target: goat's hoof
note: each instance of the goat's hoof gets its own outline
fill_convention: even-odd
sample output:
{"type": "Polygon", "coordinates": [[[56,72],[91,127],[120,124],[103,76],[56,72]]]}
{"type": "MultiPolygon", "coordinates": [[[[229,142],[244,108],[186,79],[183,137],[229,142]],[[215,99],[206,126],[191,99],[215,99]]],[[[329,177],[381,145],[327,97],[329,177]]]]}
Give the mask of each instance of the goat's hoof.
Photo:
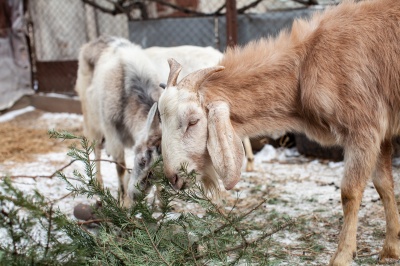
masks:
{"type": "Polygon", "coordinates": [[[126,196],[121,196],[120,201],[122,203],[122,207],[127,208],[128,208],[132,207],[134,202],[133,201],[129,196],[125,195],[126,196]]]}
{"type": "Polygon", "coordinates": [[[396,245],[394,248],[386,246],[385,245],[381,251],[380,251],[378,259],[379,263],[390,263],[397,262],[400,258],[400,250],[398,246],[396,245]]]}
{"type": "Polygon", "coordinates": [[[356,252],[350,253],[350,252],[336,251],[330,261],[329,266],[346,266],[350,265],[351,261],[356,257],[356,252]]]}
{"type": "Polygon", "coordinates": [[[253,172],[254,170],[254,164],[252,163],[248,163],[246,166],[246,172],[253,172]]]}

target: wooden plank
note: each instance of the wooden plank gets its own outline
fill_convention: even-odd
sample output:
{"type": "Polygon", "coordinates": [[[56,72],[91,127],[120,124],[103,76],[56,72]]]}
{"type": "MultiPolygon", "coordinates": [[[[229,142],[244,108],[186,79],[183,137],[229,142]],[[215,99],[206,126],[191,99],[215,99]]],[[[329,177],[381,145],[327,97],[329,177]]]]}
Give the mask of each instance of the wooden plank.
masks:
{"type": "Polygon", "coordinates": [[[70,113],[81,114],[81,105],[79,100],[75,98],[64,97],[57,97],[45,95],[26,95],[21,98],[11,107],[5,110],[0,111],[0,115],[12,111],[25,108],[25,107],[32,106],[40,110],[48,112],[63,112],[70,113]]]}
{"type": "Polygon", "coordinates": [[[74,87],[76,80],[78,64],[77,60],[71,60],[67,61],[45,61],[47,62],[39,61],[37,63],[37,69],[38,91],[41,92],[52,92],[64,94],[69,95],[76,95],[74,87]]]}
{"type": "Polygon", "coordinates": [[[79,100],[70,98],[65,98],[46,96],[37,95],[33,95],[31,98],[31,105],[38,109],[49,112],[63,112],[70,113],[81,114],[81,105],[79,100]]]}

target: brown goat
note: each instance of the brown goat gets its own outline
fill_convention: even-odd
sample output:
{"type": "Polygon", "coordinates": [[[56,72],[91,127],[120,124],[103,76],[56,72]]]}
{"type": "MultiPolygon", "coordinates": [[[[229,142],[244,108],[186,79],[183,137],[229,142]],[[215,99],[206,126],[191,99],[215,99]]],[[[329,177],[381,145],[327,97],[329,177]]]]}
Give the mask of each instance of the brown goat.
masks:
{"type": "Polygon", "coordinates": [[[295,20],[291,32],[284,31],[275,38],[258,40],[240,48],[228,49],[218,67],[200,70],[190,74],[176,85],[181,66],[175,61],[170,59],[171,70],[168,84],[159,101],[159,108],[162,124],[162,149],[165,172],[171,182],[177,189],[184,188],[188,180],[178,174],[182,163],[187,164],[188,171],[197,170],[202,181],[208,184],[215,184],[218,175],[222,180],[226,189],[231,189],[239,180],[244,151],[239,139],[247,135],[251,137],[287,132],[303,132],[310,138],[324,145],[341,145],[345,152],[345,171],[341,186],[341,195],[344,214],[344,221],[337,250],[330,261],[330,265],[348,265],[356,254],[356,236],[359,208],[365,186],[371,176],[376,189],[383,202],[387,222],[385,242],[379,256],[380,260],[400,258],[400,225],[391,170],[392,138],[400,133],[400,0],[375,0],[359,2],[348,1],[314,16],[309,21],[295,20]]]}

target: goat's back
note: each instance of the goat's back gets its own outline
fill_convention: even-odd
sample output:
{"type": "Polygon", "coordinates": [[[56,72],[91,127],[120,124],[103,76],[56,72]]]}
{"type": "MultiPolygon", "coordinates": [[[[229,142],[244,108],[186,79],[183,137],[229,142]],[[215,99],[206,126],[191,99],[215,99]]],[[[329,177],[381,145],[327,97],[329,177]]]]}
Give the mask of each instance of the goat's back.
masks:
{"type": "MultiPolygon", "coordinates": [[[[379,133],[381,140],[400,133],[400,6],[400,1],[390,0],[378,0],[361,2],[357,4],[349,2],[314,17],[309,25],[319,25],[303,41],[308,48],[300,67],[300,81],[301,109],[309,120],[309,124],[325,128],[329,123],[329,131],[335,132],[337,141],[341,143],[342,131],[365,130],[369,127],[376,129],[379,133]]],[[[292,35],[302,30],[301,23],[293,27],[292,35]]]]}
{"type": "Polygon", "coordinates": [[[291,32],[283,31],[275,38],[266,38],[251,42],[245,46],[228,49],[221,61],[225,69],[212,75],[202,83],[206,103],[217,98],[230,99],[230,108],[233,126],[240,135],[257,134],[270,134],[275,132],[294,131],[304,132],[313,139],[327,145],[336,144],[342,145],[349,135],[356,135],[362,132],[374,132],[381,140],[400,133],[400,1],[394,0],[359,1],[358,3],[348,1],[314,16],[309,20],[298,20],[294,22],[291,32]],[[262,106],[252,103],[254,102],[263,102],[262,106]],[[242,124],[248,125],[245,129],[242,124]]]}
{"type": "Polygon", "coordinates": [[[151,60],[157,68],[157,70],[161,82],[165,82],[167,81],[170,69],[167,61],[169,58],[173,58],[179,62],[183,67],[180,76],[182,78],[188,74],[195,71],[200,69],[217,65],[222,57],[222,53],[215,49],[211,47],[202,47],[198,46],[184,45],[185,46],[165,47],[159,47],[155,46],[143,50],[146,54],[151,60]]]}

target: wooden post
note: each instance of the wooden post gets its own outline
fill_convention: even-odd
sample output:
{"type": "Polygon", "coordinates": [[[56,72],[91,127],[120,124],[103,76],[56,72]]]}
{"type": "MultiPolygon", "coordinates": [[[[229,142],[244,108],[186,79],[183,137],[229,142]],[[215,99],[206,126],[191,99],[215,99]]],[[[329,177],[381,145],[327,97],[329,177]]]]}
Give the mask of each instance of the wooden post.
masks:
{"type": "Polygon", "coordinates": [[[227,36],[227,46],[233,46],[237,44],[237,30],[238,26],[237,25],[237,15],[236,4],[236,0],[226,0],[226,16],[227,36]]]}

